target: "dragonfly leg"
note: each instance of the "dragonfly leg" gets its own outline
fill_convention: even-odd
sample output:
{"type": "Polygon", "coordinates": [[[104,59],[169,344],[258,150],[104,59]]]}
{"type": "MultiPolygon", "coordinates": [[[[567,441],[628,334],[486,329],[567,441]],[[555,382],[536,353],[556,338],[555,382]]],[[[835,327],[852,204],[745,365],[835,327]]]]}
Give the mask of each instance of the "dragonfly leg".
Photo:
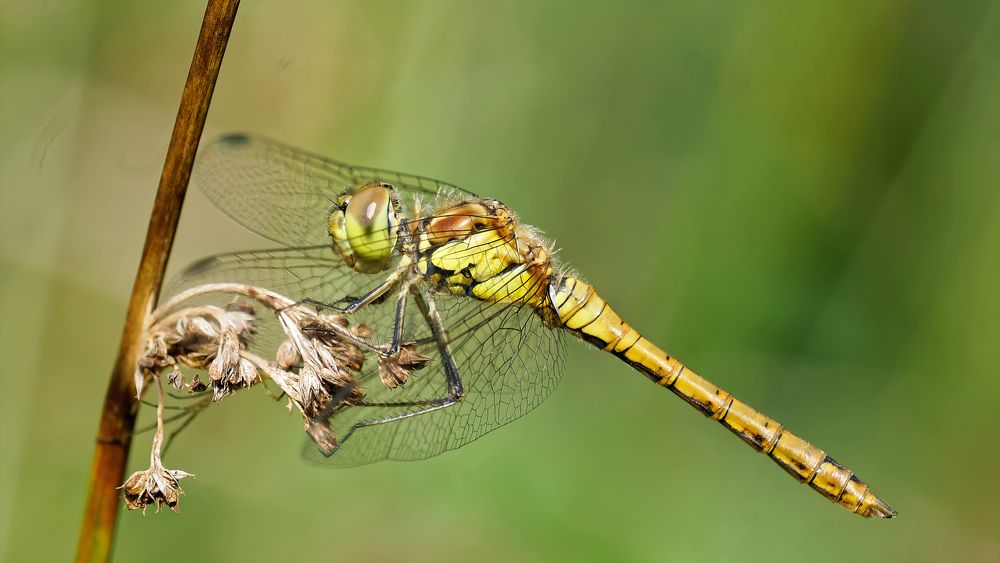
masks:
{"type": "Polygon", "coordinates": [[[290,306],[291,307],[302,304],[308,304],[323,309],[331,309],[343,314],[350,314],[355,312],[359,309],[384,297],[405,275],[410,269],[411,262],[408,258],[404,258],[380,285],[360,297],[346,296],[338,300],[329,303],[307,297],[301,299],[290,306]]]}
{"type": "Polygon", "coordinates": [[[461,379],[447,340],[447,336],[433,297],[425,286],[421,286],[414,294],[417,305],[430,327],[441,356],[448,388],[448,397],[458,401],[465,395],[461,379]]]}
{"type": "MultiPolygon", "coordinates": [[[[448,387],[446,396],[436,399],[409,401],[385,402],[360,402],[357,406],[384,407],[394,407],[423,406],[433,410],[452,404],[461,399],[464,394],[464,390],[457,366],[452,355],[442,323],[433,298],[427,290],[423,287],[419,289],[413,288],[413,294],[419,309],[430,327],[441,357],[446,381],[448,387]]],[[[402,317],[397,317],[397,327],[401,331],[402,317]]],[[[405,413],[406,417],[425,412],[421,410],[410,413],[405,413]]],[[[402,308],[396,313],[401,316],[402,308]]],[[[401,295],[401,305],[403,300],[401,295]]]]}
{"type": "Polygon", "coordinates": [[[396,307],[393,332],[392,340],[387,353],[388,356],[393,356],[398,353],[402,345],[402,334],[404,326],[406,305],[407,299],[415,278],[409,275],[401,284],[396,307]]]}
{"type": "Polygon", "coordinates": [[[412,291],[416,302],[430,328],[437,343],[448,388],[446,396],[436,399],[417,401],[374,403],[359,402],[356,406],[381,407],[421,407],[414,410],[390,416],[376,418],[356,423],[348,431],[341,441],[342,445],[357,430],[363,427],[389,423],[428,413],[448,407],[460,401],[465,394],[458,368],[455,364],[439,314],[432,296],[426,288],[422,287],[412,291]]]}
{"type": "Polygon", "coordinates": [[[288,307],[294,307],[298,305],[306,304],[311,305],[320,309],[330,309],[343,314],[350,314],[384,296],[398,280],[398,277],[394,277],[391,274],[382,284],[360,297],[346,296],[334,302],[326,302],[307,297],[299,300],[288,307]]]}
{"type": "Polygon", "coordinates": [[[333,328],[304,327],[303,331],[333,332],[345,340],[382,357],[390,357],[396,355],[402,346],[402,333],[404,325],[407,297],[416,278],[408,275],[400,284],[400,289],[396,307],[392,339],[388,348],[375,346],[366,341],[355,336],[345,329],[333,328]]]}

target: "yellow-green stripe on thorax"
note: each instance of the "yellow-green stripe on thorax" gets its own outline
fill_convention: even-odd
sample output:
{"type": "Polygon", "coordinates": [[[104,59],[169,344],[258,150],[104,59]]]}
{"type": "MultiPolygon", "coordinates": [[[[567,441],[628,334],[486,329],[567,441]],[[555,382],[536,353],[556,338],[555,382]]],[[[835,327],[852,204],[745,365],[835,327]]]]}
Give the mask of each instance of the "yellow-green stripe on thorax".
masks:
{"type": "Polygon", "coordinates": [[[416,270],[447,291],[457,295],[465,295],[486,301],[523,304],[538,308],[547,303],[547,282],[551,272],[548,251],[529,229],[518,225],[505,206],[494,200],[480,200],[454,206],[418,223],[416,270]]]}

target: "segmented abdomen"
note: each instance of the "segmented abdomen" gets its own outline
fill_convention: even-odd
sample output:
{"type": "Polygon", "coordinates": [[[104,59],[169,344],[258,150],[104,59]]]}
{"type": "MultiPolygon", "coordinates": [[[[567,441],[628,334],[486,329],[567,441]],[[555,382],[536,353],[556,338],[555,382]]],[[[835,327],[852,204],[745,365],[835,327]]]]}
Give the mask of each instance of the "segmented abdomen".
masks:
{"type": "Polygon", "coordinates": [[[766,454],[786,471],[830,500],[862,516],[889,518],[896,516],[895,511],[876,497],[865,483],[859,480],[852,471],[839,464],[824,452],[786,429],[778,422],[755,410],[697,374],[664,352],[622,320],[595,291],[590,285],[571,277],[563,277],[550,287],[549,298],[561,325],[586,341],[616,355],[658,384],[669,389],[706,415],[715,420],[739,436],[753,448],[766,454]]]}

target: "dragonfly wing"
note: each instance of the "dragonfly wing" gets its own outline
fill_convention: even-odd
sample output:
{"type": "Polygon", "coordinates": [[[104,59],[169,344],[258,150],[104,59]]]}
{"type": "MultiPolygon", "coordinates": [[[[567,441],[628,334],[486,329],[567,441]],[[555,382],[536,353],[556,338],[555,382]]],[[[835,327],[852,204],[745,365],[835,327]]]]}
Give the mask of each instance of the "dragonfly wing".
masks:
{"type": "Polygon", "coordinates": [[[345,191],[377,180],[392,184],[399,192],[406,216],[410,216],[414,200],[420,199],[429,204],[440,198],[452,199],[476,196],[449,183],[411,174],[354,165],[334,160],[261,136],[239,133],[231,133],[215,139],[199,153],[192,179],[216,206],[247,229],[266,238],[286,246],[308,246],[328,244],[327,218],[338,196],[345,191]]]}
{"type": "MultiPolygon", "coordinates": [[[[562,333],[546,328],[532,308],[439,295],[435,299],[449,338],[449,348],[456,364],[465,390],[462,400],[445,408],[386,423],[375,423],[381,419],[414,413],[420,406],[348,406],[330,416],[331,427],[342,443],[333,456],[325,457],[311,442],[307,442],[303,452],[306,458],[319,463],[345,466],[365,464],[383,460],[415,460],[431,457],[466,444],[522,416],[540,404],[557,386],[565,365],[565,348],[562,333]]],[[[407,339],[423,343],[419,350],[433,359],[427,367],[411,373],[407,385],[391,389],[382,386],[372,366],[367,365],[360,381],[365,391],[365,402],[394,403],[439,399],[447,395],[442,358],[425,319],[413,305],[407,313],[407,339]]]]}
{"type": "MultiPolygon", "coordinates": [[[[163,296],[172,296],[190,287],[217,282],[233,282],[257,286],[274,291],[293,299],[309,298],[326,303],[334,303],[345,298],[360,296],[375,288],[383,281],[384,275],[361,274],[351,268],[327,245],[322,246],[270,249],[219,254],[196,261],[169,282],[163,292],[163,296]]],[[[272,360],[279,344],[286,338],[276,320],[266,312],[260,316],[252,348],[272,360]]],[[[390,336],[395,314],[392,306],[384,307],[372,305],[366,315],[374,326],[388,325],[390,336]]],[[[227,305],[235,296],[230,293],[215,293],[185,301],[183,305],[202,304],[227,305]]],[[[372,339],[376,341],[380,334],[375,334],[372,339]]]]}
{"type": "MultiPolygon", "coordinates": [[[[356,465],[388,459],[410,460],[427,458],[458,447],[520,417],[541,403],[557,385],[564,367],[563,333],[547,329],[532,308],[496,302],[486,302],[444,294],[433,294],[449,341],[448,348],[458,368],[466,394],[460,402],[444,409],[378,425],[365,425],[377,419],[411,413],[419,408],[412,405],[386,406],[349,406],[331,416],[331,425],[337,437],[343,439],[341,448],[328,459],[310,441],[304,453],[311,460],[334,465],[356,465]]],[[[168,283],[163,295],[174,295],[190,287],[216,282],[235,282],[264,287],[293,298],[309,298],[330,303],[367,293],[381,283],[385,275],[358,273],[346,265],[328,245],[312,247],[284,248],[219,254],[197,261],[168,283]]],[[[415,343],[419,351],[432,359],[425,368],[412,372],[406,385],[389,390],[378,377],[376,359],[369,353],[359,378],[367,403],[409,403],[439,399],[447,395],[443,358],[425,317],[411,296],[405,309],[404,342],[415,343]]],[[[385,299],[365,306],[349,316],[351,324],[363,324],[374,330],[368,341],[376,346],[391,342],[398,294],[395,290],[385,299]]],[[[273,315],[261,313],[251,350],[271,359],[285,336],[273,315]]],[[[222,307],[234,299],[228,292],[204,295],[184,302],[185,306],[211,303],[222,307]]]]}

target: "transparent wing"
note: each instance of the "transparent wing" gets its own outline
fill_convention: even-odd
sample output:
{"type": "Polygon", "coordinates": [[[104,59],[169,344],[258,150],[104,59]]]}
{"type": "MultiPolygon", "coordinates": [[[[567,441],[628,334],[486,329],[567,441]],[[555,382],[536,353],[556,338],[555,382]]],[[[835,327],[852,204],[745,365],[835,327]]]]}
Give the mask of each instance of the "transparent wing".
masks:
{"type": "Polygon", "coordinates": [[[331,427],[342,443],[331,457],[326,457],[308,440],[303,453],[308,460],[331,465],[358,465],[384,460],[414,460],[427,458],[464,445],[522,416],[535,408],[556,388],[564,368],[565,349],[562,332],[546,328],[533,309],[509,304],[491,303],[440,294],[434,297],[448,336],[450,350],[458,369],[465,391],[462,401],[442,409],[384,423],[377,421],[410,413],[420,408],[405,403],[438,399],[448,394],[441,355],[426,320],[415,306],[407,312],[407,339],[421,343],[420,351],[433,359],[426,368],[412,373],[406,386],[388,389],[379,383],[373,365],[366,365],[361,380],[367,403],[395,403],[399,406],[347,406],[330,417],[331,427]]]}
{"type": "MultiPolygon", "coordinates": [[[[326,303],[335,303],[344,299],[362,295],[381,284],[385,274],[361,274],[346,265],[333,249],[327,246],[284,248],[247,251],[215,255],[197,261],[189,266],[167,284],[163,291],[165,297],[177,294],[187,288],[214,282],[231,282],[244,283],[269,289],[292,299],[310,298],[326,303]]],[[[277,347],[285,338],[277,322],[262,314],[251,349],[267,357],[273,357],[277,347]]],[[[373,327],[389,325],[389,333],[377,331],[371,339],[377,344],[382,334],[390,334],[394,319],[394,310],[392,305],[383,308],[373,304],[368,314],[378,317],[372,319],[373,327]]],[[[233,294],[208,294],[189,303],[211,303],[223,306],[233,299],[233,294]]]]}
{"type": "Polygon", "coordinates": [[[223,135],[210,143],[199,153],[192,179],[216,206],[246,228],[266,238],[287,246],[310,246],[328,243],[327,218],[337,196],[347,190],[378,180],[392,184],[399,192],[406,216],[411,216],[413,201],[418,198],[431,204],[438,198],[447,199],[476,197],[471,193],[448,183],[415,175],[348,164],[305,151],[265,137],[241,133],[223,135]]]}
{"type": "MultiPolygon", "coordinates": [[[[342,444],[332,456],[324,457],[309,440],[303,451],[308,460],[330,465],[358,465],[387,459],[410,460],[427,458],[461,446],[521,416],[538,406],[556,387],[564,367],[564,345],[562,332],[547,329],[532,308],[436,293],[433,297],[448,339],[448,347],[464,384],[465,395],[461,401],[446,408],[383,424],[372,424],[377,420],[411,413],[420,408],[414,404],[441,398],[448,394],[443,359],[425,316],[411,296],[405,309],[403,341],[416,344],[418,351],[432,359],[425,368],[412,372],[406,385],[389,390],[379,379],[375,357],[369,353],[358,380],[365,392],[364,403],[388,403],[396,406],[345,406],[330,417],[331,427],[342,444]]],[[[214,282],[239,282],[266,287],[292,298],[307,297],[328,303],[363,294],[380,284],[385,274],[361,274],[346,266],[328,245],[239,252],[208,257],[191,265],[165,287],[164,295],[173,295],[189,287],[214,282]]],[[[377,346],[391,341],[398,293],[394,291],[384,300],[364,306],[350,316],[351,324],[364,324],[374,330],[369,342],[377,346]]],[[[284,335],[275,319],[262,315],[251,349],[266,357],[273,357],[284,335]]],[[[227,294],[209,294],[196,301],[225,305],[233,298],[227,294]]]]}

